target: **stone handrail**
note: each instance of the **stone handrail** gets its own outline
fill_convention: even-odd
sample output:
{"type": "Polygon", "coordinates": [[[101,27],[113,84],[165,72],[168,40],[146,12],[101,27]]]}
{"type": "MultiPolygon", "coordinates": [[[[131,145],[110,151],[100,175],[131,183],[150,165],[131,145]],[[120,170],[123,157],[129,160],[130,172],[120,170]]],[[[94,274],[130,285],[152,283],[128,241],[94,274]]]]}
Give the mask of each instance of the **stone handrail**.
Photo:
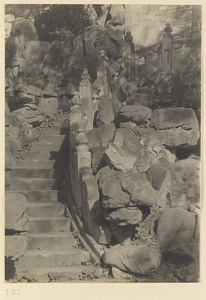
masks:
{"type": "Polygon", "coordinates": [[[123,51],[123,56],[125,57],[125,61],[126,73],[129,80],[134,80],[134,78],[138,76],[138,66],[141,64],[140,53],[144,56],[148,55],[157,54],[159,62],[159,71],[166,74],[172,74],[173,58],[173,40],[172,29],[168,23],[164,29],[164,33],[162,42],[152,46],[135,51],[134,47],[133,38],[130,31],[126,32],[125,39],[125,45],[123,51]]]}
{"type": "MultiPolygon", "coordinates": [[[[79,91],[72,99],[73,106],[71,107],[70,118],[70,147],[69,152],[70,159],[69,161],[70,181],[72,193],[77,209],[77,214],[81,217],[89,232],[96,241],[101,244],[107,244],[107,232],[94,221],[92,214],[92,209],[96,206],[100,206],[98,184],[92,172],[91,163],[91,153],[88,146],[88,140],[85,133],[92,129],[93,129],[93,124],[95,112],[98,108],[98,102],[96,99],[92,100],[92,91],[89,72],[85,67],[82,73],[79,91]]],[[[107,72],[108,62],[104,51],[101,50],[97,70],[97,78],[102,78],[105,96],[110,97],[111,93],[107,81],[107,72]]]]}

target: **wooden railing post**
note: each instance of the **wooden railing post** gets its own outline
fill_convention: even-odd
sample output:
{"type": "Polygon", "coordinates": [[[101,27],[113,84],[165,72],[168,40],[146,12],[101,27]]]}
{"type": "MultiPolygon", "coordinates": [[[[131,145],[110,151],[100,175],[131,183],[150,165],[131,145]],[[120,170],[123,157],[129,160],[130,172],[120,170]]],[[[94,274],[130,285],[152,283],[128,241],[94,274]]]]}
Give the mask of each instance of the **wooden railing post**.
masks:
{"type": "Polygon", "coordinates": [[[109,98],[111,98],[111,93],[110,88],[108,82],[108,68],[109,64],[108,62],[108,58],[105,51],[103,50],[102,49],[99,53],[99,55],[97,67],[97,78],[102,78],[103,82],[103,93],[104,97],[109,98]]]}
{"type": "Polygon", "coordinates": [[[93,122],[92,101],[92,97],[91,84],[90,80],[91,78],[88,72],[88,69],[84,68],[81,77],[82,81],[81,81],[79,90],[80,92],[81,105],[82,117],[82,122],[81,126],[87,131],[93,128],[93,122]]]}
{"type": "Polygon", "coordinates": [[[170,74],[172,73],[173,55],[173,46],[172,42],[173,42],[172,28],[171,28],[169,23],[167,23],[165,28],[164,29],[164,34],[162,43],[161,60],[161,66],[162,72],[166,74],[170,74]]]}

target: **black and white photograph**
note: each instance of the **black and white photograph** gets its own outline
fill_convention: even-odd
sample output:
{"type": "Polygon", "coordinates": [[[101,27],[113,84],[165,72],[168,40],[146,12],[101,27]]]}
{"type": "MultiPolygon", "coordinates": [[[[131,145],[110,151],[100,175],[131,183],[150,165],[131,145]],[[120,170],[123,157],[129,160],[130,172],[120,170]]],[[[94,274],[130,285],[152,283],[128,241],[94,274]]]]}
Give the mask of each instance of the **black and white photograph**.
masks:
{"type": "Polygon", "coordinates": [[[4,5],[5,41],[5,130],[5,237],[5,266],[4,283],[132,283],[136,285],[143,283],[201,283],[200,268],[200,228],[202,205],[202,186],[201,182],[202,158],[202,6],[198,4],[118,4],[72,4],[68,1],[63,4],[21,4],[13,3],[4,5]]]}

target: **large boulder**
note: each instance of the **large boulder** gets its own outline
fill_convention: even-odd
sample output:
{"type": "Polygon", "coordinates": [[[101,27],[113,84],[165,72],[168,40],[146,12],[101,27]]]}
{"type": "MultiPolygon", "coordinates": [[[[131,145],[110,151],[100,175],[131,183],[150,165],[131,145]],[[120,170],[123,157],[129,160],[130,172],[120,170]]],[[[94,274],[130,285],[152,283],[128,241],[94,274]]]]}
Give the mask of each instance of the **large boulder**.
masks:
{"type": "Polygon", "coordinates": [[[98,105],[98,113],[95,122],[98,128],[104,125],[111,124],[114,120],[115,114],[114,116],[113,106],[113,102],[112,104],[111,99],[101,99],[98,105]]]}
{"type": "Polygon", "coordinates": [[[158,192],[153,188],[151,184],[148,180],[145,173],[134,173],[128,172],[130,173],[119,173],[117,176],[121,183],[121,187],[123,191],[130,195],[131,202],[135,203],[137,205],[152,206],[156,204],[158,199],[158,192]]]}
{"type": "Polygon", "coordinates": [[[200,164],[199,160],[194,157],[190,157],[184,160],[181,160],[175,163],[161,163],[152,165],[150,169],[147,170],[147,176],[154,189],[159,190],[159,197],[158,204],[163,207],[169,206],[170,207],[179,206],[187,208],[191,204],[200,202],[200,164]]]}
{"type": "Polygon", "coordinates": [[[21,18],[15,20],[12,24],[11,32],[10,33],[10,37],[7,39],[5,49],[6,47],[5,59],[6,57],[6,66],[8,67],[12,67],[16,60],[20,57],[25,58],[25,53],[26,43],[29,41],[35,41],[37,40],[37,36],[35,28],[33,23],[27,19],[21,18]]]}
{"type": "Polygon", "coordinates": [[[5,210],[5,217],[6,215],[5,226],[6,230],[21,231],[27,231],[29,228],[28,217],[27,219],[26,213],[27,201],[26,197],[22,194],[13,192],[8,192],[6,193],[5,210]]]}
{"type": "Polygon", "coordinates": [[[65,43],[60,41],[55,41],[51,43],[51,44],[48,51],[47,52],[44,57],[43,63],[43,67],[48,66],[52,69],[56,70],[60,70],[61,69],[64,62],[64,60],[70,53],[71,52],[69,48],[65,46],[65,43]]]}
{"type": "Polygon", "coordinates": [[[104,152],[106,151],[107,147],[105,146],[98,146],[100,147],[95,147],[90,149],[91,153],[92,160],[91,165],[93,173],[96,174],[98,171],[99,170],[105,166],[106,166],[106,164],[104,160],[104,152]]]}
{"type": "Polygon", "coordinates": [[[123,25],[125,21],[125,9],[123,5],[111,5],[109,12],[109,14],[111,17],[109,21],[107,23],[114,25],[112,26],[123,25]]]}
{"type": "Polygon", "coordinates": [[[141,245],[118,245],[111,248],[105,251],[104,256],[104,260],[107,264],[113,266],[111,267],[116,267],[123,271],[145,275],[153,271],[157,270],[161,262],[160,254],[158,250],[154,248],[145,246],[147,245],[139,244],[141,245]]]}
{"type": "Polygon", "coordinates": [[[142,125],[148,122],[148,121],[151,116],[152,112],[150,108],[144,106],[126,105],[125,107],[124,105],[118,113],[118,121],[121,122],[126,122],[130,121],[135,123],[138,125],[142,125]]]}
{"type": "Polygon", "coordinates": [[[162,145],[159,140],[151,135],[147,136],[145,135],[142,139],[138,134],[138,127],[133,123],[121,123],[121,127],[115,131],[115,135],[113,139],[105,153],[105,158],[109,166],[121,171],[126,172],[132,171],[135,172],[139,171],[142,172],[146,171],[150,166],[161,159],[166,158],[166,154],[162,145]]]}
{"type": "Polygon", "coordinates": [[[155,228],[154,237],[162,253],[174,251],[182,247],[186,248],[187,243],[190,243],[194,236],[195,229],[196,223],[195,218],[195,214],[184,210],[179,208],[169,208],[165,209],[159,218],[156,222],[155,228]]]}
{"type": "Polygon", "coordinates": [[[122,191],[120,182],[116,176],[115,177],[115,172],[108,167],[108,166],[103,168],[99,171],[97,175],[99,186],[100,193],[102,201],[102,204],[104,208],[111,209],[115,208],[115,209],[127,206],[130,202],[130,198],[128,194],[122,191]]]}
{"type": "Polygon", "coordinates": [[[139,224],[142,220],[142,214],[141,210],[136,207],[125,207],[123,208],[119,208],[115,210],[109,211],[111,210],[105,210],[104,216],[106,220],[110,223],[114,223],[120,226],[135,225],[139,224]]]}
{"type": "Polygon", "coordinates": [[[86,133],[86,134],[88,141],[88,146],[90,149],[95,147],[104,146],[108,146],[109,143],[113,138],[115,130],[115,128],[114,124],[110,124],[97,128],[92,129],[86,133]]]}
{"type": "Polygon", "coordinates": [[[52,117],[56,112],[57,114],[58,106],[58,99],[53,97],[54,98],[41,98],[40,102],[39,103],[39,107],[43,112],[46,116],[52,117]]]}
{"type": "Polygon", "coordinates": [[[190,130],[186,130],[180,127],[178,128],[173,128],[161,130],[156,130],[152,128],[137,128],[136,131],[140,136],[140,137],[145,138],[152,137],[157,139],[163,145],[170,148],[194,147],[198,145],[197,144],[199,140],[200,134],[198,129],[196,128],[190,130]]]}
{"type": "Polygon", "coordinates": [[[12,113],[12,116],[16,119],[18,120],[20,126],[23,126],[27,124],[31,124],[34,127],[39,125],[44,121],[45,117],[43,111],[36,106],[35,105],[31,107],[25,107],[18,109],[12,113]]]}
{"type": "Polygon", "coordinates": [[[198,121],[195,113],[193,109],[189,108],[165,108],[161,109],[157,109],[152,112],[151,121],[151,126],[159,130],[174,128],[176,128],[180,127],[186,130],[197,129],[199,128],[198,121]]]}

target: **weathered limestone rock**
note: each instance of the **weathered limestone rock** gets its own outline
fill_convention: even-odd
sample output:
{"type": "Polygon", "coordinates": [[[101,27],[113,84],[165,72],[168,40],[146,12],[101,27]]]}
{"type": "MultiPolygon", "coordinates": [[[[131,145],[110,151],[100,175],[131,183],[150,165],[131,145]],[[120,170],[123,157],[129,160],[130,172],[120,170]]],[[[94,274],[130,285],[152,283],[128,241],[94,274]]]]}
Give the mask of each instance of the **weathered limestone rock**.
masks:
{"type": "Polygon", "coordinates": [[[91,163],[93,173],[96,174],[98,171],[99,170],[105,166],[106,164],[103,157],[105,150],[106,152],[107,147],[105,146],[98,146],[100,147],[95,147],[90,149],[92,158],[92,165],[91,163]]]}
{"type": "Polygon", "coordinates": [[[129,245],[127,246],[117,245],[105,251],[104,255],[104,259],[106,263],[114,267],[116,267],[123,271],[145,275],[157,269],[161,262],[160,254],[158,250],[154,248],[148,247],[144,245],[129,245]]]}
{"type": "Polygon", "coordinates": [[[20,57],[25,58],[25,53],[26,43],[29,41],[36,41],[37,39],[36,31],[33,23],[27,19],[21,18],[20,19],[16,19],[12,24],[11,32],[10,33],[10,37],[7,39],[5,48],[6,48],[5,58],[6,60],[6,66],[8,67],[12,67],[16,60],[20,57]]]}
{"type": "Polygon", "coordinates": [[[119,208],[127,206],[128,203],[129,205],[130,199],[129,195],[123,192],[121,188],[120,182],[116,177],[114,172],[107,166],[102,169],[98,172],[97,176],[99,183],[100,194],[102,198],[102,205],[106,208],[110,209],[111,208],[119,208]]]}
{"type": "Polygon", "coordinates": [[[87,132],[86,135],[88,139],[88,146],[90,149],[95,147],[102,146],[107,146],[108,144],[112,139],[114,135],[115,129],[115,128],[114,124],[107,124],[109,125],[101,126],[103,127],[93,129],[87,132]]]}
{"type": "Polygon", "coordinates": [[[19,137],[17,137],[9,136],[5,138],[5,141],[6,147],[10,152],[15,159],[16,157],[17,152],[23,149],[22,143],[19,137]]]}
{"type": "Polygon", "coordinates": [[[98,105],[98,113],[96,119],[96,123],[97,127],[101,127],[105,125],[111,124],[114,120],[115,115],[114,114],[113,107],[113,103],[112,105],[111,99],[101,99],[98,105]]]}
{"type": "Polygon", "coordinates": [[[85,66],[85,64],[82,58],[75,53],[71,52],[72,53],[66,56],[62,65],[62,73],[65,79],[76,78],[74,79],[78,80],[81,78],[82,70],[85,66]]]}
{"type": "Polygon", "coordinates": [[[111,14],[111,19],[107,22],[113,25],[114,26],[119,25],[123,25],[125,21],[125,10],[123,5],[111,5],[109,12],[110,16],[111,14]]]}
{"type": "Polygon", "coordinates": [[[18,109],[12,113],[12,116],[17,119],[20,125],[23,126],[26,124],[30,124],[34,127],[41,124],[44,120],[45,116],[42,110],[38,109],[39,110],[33,110],[29,107],[25,107],[18,109]]]}
{"type": "Polygon", "coordinates": [[[193,109],[189,108],[165,108],[161,109],[157,109],[152,112],[151,121],[151,126],[159,130],[172,128],[176,128],[180,127],[187,130],[192,129],[197,129],[199,128],[198,123],[198,121],[195,113],[193,109]]]}
{"type": "Polygon", "coordinates": [[[182,209],[176,208],[167,208],[162,214],[158,220],[156,225],[157,227],[156,232],[154,235],[156,241],[160,247],[161,253],[169,252],[176,250],[177,248],[181,248],[181,246],[185,246],[193,238],[195,229],[195,214],[189,212],[182,209]]]}
{"type": "Polygon", "coordinates": [[[112,211],[106,210],[105,211],[104,216],[107,221],[113,223],[117,224],[120,226],[135,225],[139,224],[142,220],[142,212],[136,207],[123,207],[125,208],[120,208],[111,212],[112,211]]]}
{"type": "Polygon", "coordinates": [[[5,256],[10,258],[12,260],[16,260],[20,258],[24,253],[25,250],[27,246],[27,237],[25,236],[18,235],[14,235],[12,236],[5,236],[5,256]]]}
{"type": "Polygon", "coordinates": [[[168,164],[170,163],[164,163],[154,164],[147,172],[147,176],[153,187],[155,189],[159,191],[159,195],[158,204],[163,207],[169,206],[170,207],[178,206],[186,208],[191,204],[198,203],[200,200],[200,164],[198,160],[192,157],[187,159],[178,161],[179,162],[168,164]]]}
{"type": "Polygon", "coordinates": [[[194,147],[197,145],[199,138],[199,130],[197,129],[186,130],[180,127],[178,128],[174,128],[163,130],[155,130],[152,128],[146,128],[148,129],[143,128],[139,128],[136,130],[141,137],[152,137],[158,139],[162,145],[173,148],[182,147],[194,147]]]}
{"type": "Polygon", "coordinates": [[[129,105],[127,105],[122,107],[118,114],[118,118],[119,122],[126,122],[130,121],[136,123],[137,125],[141,125],[147,123],[148,120],[151,116],[152,112],[150,108],[143,106],[129,105]]]}
{"type": "Polygon", "coordinates": [[[116,130],[115,135],[113,139],[105,153],[105,159],[109,166],[121,171],[126,172],[132,171],[135,172],[139,171],[142,172],[146,171],[150,166],[161,159],[166,157],[163,146],[156,138],[151,135],[149,136],[145,135],[142,139],[138,134],[139,128],[133,123],[121,123],[121,128],[116,130]]]}
{"type": "Polygon", "coordinates": [[[26,231],[30,228],[27,227],[29,226],[28,219],[25,213],[27,204],[27,200],[25,196],[19,193],[11,192],[7,192],[6,195],[5,208],[6,212],[5,214],[6,218],[5,223],[5,227],[7,230],[22,231],[26,231]]]}
{"type": "Polygon", "coordinates": [[[122,190],[128,194],[130,194],[131,200],[134,204],[140,205],[151,206],[156,204],[158,199],[158,193],[152,186],[146,177],[145,173],[121,173],[117,175],[121,183],[122,190]]]}
{"type": "Polygon", "coordinates": [[[46,116],[52,117],[56,112],[57,114],[58,106],[58,99],[53,97],[54,98],[41,98],[40,102],[39,103],[39,107],[43,112],[46,116]]]}

